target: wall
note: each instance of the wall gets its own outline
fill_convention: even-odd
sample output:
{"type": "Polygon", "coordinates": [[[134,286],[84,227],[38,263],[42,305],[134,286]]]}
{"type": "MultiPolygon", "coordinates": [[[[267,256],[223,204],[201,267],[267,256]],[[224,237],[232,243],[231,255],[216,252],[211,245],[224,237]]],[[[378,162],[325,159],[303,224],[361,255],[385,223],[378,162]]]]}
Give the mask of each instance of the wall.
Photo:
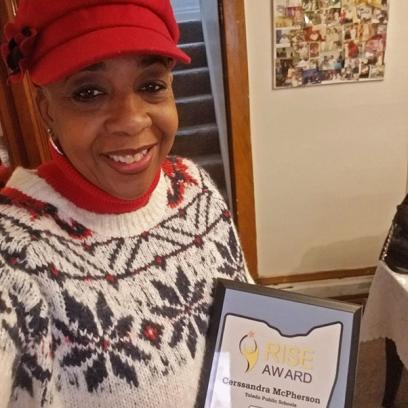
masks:
{"type": "Polygon", "coordinates": [[[391,0],[386,61],[386,80],[379,82],[331,85],[302,89],[272,90],[272,67],[271,0],[245,0],[249,67],[251,121],[258,242],[259,276],[290,275],[321,271],[358,268],[375,265],[380,250],[396,206],[404,196],[406,189],[408,150],[408,50],[405,43],[408,36],[408,0],[391,0]]]}

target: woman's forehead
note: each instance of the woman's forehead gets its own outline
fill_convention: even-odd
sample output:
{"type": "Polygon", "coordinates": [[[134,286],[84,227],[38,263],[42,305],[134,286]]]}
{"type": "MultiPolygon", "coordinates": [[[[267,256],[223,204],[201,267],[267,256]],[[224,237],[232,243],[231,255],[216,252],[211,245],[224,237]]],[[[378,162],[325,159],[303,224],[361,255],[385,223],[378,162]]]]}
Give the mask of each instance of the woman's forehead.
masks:
{"type": "Polygon", "coordinates": [[[134,65],[135,69],[139,70],[150,69],[148,68],[164,70],[170,72],[172,69],[174,64],[172,59],[168,57],[159,55],[123,55],[97,62],[87,66],[60,80],[41,87],[41,88],[50,90],[54,89],[58,89],[82,77],[88,73],[99,73],[103,74],[109,72],[110,76],[112,72],[114,73],[119,69],[118,65],[123,64],[129,65],[130,64],[134,65]]]}
{"type": "Polygon", "coordinates": [[[87,66],[77,72],[88,71],[95,71],[106,70],[108,66],[112,63],[123,61],[128,62],[133,62],[136,66],[144,68],[156,64],[160,64],[167,68],[171,63],[171,59],[167,57],[158,55],[126,55],[122,56],[117,56],[117,57],[104,60],[98,62],[87,66]]]}

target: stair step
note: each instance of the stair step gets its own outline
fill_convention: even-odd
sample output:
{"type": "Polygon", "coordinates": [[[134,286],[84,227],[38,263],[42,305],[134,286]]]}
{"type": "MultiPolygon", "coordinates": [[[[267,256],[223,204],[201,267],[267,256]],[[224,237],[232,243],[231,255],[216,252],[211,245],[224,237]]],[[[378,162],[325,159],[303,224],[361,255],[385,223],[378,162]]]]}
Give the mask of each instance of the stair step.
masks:
{"type": "Polygon", "coordinates": [[[195,157],[205,155],[220,154],[220,147],[218,129],[215,123],[211,124],[207,124],[180,129],[177,134],[172,150],[172,154],[195,159],[195,157]]]}
{"type": "Polygon", "coordinates": [[[204,40],[202,26],[202,22],[199,20],[195,20],[191,21],[184,21],[179,23],[180,37],[179,44],[182,44],[198,42],[203,42],[204,40]]]}
{"type": "Polygon", "coordinates": [[[179,127],[182,128],[191,126],[216,122],[213,98],[212,95],[198,95],[200,96],[187,97],[176,99],[176,104],[179,116],[179,127]]]}
{"type": "Polygon", "coordinates": [[[224,169],[221,154],[215,154],[213,155],[196,157],[194,160],[196,163],[207,171],[216,185],[221,192],[226,189],[224,169]]]}
{"type": "Polygon", "coordinates": [[[207,61],[206,51],[204,42],[199,42],[195,43],[189,43],[180,45],[179,48],[183,50],[185,53],[191,57],[191,63],[188,65],[181,63],[176,64],[174,71],[180,70],[184,70],[188,67],[191,68],[195,68],[204,67],[208,66],[207,61]]]}
{"type": "Polygon", "coordinates": [[[173,89],[175,94],[177,98],[190,96],[204,94],[211,94],[211,87],[209,69],[206,67],[202,68],[188,69],[176,71],[174,73],[173,89]]]}

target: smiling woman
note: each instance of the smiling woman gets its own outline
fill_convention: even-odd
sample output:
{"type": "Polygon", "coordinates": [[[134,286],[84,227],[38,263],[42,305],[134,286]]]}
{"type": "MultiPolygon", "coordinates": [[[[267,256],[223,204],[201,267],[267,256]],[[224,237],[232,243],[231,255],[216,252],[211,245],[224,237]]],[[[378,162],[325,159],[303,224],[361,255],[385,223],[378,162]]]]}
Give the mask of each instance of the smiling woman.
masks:
{"type": "Polygon", "coordinates": [[[157,177],[161,164],[171,149],[177,129],[178,120],[172,88],[171,63],[165,58],[138,56],[121,56],[83,69],[64,79],[40,89],[38,96],[40,111],[45,122],[54,134],[55,142],[68,158],[73,166],[91,183],[114,196],[126,199],[135,199],[147,191],[157,177]]]}
{"type": "Polygon", "coordinates": [[[177,157],[167,157],[177,132],[178,120],[172,88],[172,69],[176,61],[189,63],[189,57],[177,47],[179,32],[168,0],[57,0],[22,0],[15,19],[6,26],[2,54],[9,68],[11,82],[21,81],[25,75],[35,83],[38,108],[50,138],[49,146],[51,159],[32,170],[17,168],[0,194],[0,396],[0,407],[13,406],[81,407],[85,406],[114,407],[130,406],[153,407],[162,406],[190,408],[200,403],[200,379],[215,278],[248,281],[246,266],[230,213],[213,183],[205,172],[190,161],[177,157]]]}

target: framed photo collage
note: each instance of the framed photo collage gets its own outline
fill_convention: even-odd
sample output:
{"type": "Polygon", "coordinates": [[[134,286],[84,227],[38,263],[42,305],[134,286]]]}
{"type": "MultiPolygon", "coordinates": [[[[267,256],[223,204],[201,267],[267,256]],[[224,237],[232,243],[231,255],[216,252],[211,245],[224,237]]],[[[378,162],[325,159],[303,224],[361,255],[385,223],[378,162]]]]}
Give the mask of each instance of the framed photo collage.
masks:
{"type": "Polygon", "coordinates": [[[272,0],[273,10],[273,54],[274,88],[292,88],[317,85],[363,81],[383,80],[385,71],[385,55],[389,9],[389,0],[272,0]]]}

